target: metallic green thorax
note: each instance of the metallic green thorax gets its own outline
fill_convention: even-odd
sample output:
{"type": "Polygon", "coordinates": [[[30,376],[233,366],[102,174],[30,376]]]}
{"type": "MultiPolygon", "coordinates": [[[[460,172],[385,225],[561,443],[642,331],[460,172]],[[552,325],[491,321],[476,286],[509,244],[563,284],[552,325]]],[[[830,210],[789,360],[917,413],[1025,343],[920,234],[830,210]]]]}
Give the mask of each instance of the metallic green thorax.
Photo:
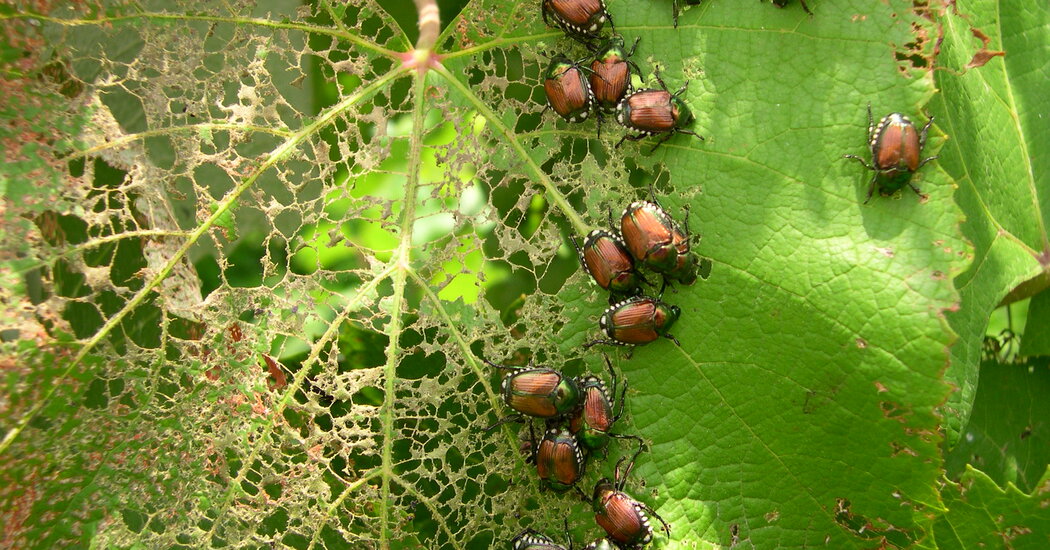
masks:
{"type": "Polygon", "coordinates": [[[596,58],[600,61],[607,63],[614,63],[628,58],[628,53],[626,52],[624,40],[621,36],[614,36],[604,42],[599,46],[596,58]]]}
{"type": "Polygon", "coordinates": [[[672,108],[677,111],[678,115],[675,121],[675,128],[685,128],[693,122],[694,116],[687,104],[676,95],[672,95],[671,100],[672,108]]]}
{"type": "Polygon", "coordinates": [[[575,66],[575,63],[567,57],[561,55],[557,55],[552,58],[551,62],[548,66],[545,76],[548,79],[554,79],[559,77],[567,70],[575,66]]]}

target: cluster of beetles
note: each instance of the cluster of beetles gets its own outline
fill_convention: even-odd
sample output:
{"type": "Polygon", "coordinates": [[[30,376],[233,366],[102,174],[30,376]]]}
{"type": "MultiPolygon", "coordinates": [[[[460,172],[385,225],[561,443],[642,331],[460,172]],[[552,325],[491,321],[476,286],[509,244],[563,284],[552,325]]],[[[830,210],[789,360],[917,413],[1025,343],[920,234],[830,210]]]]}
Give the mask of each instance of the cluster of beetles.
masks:
{"type": "MultiPolygon", "coordinates": [[[[486,361],[490,366],[511,371],[502,380],[501,394],[505,403],[514,413],[498,421],[487,430],[509,421],[525,421],[529,418],[544,419],[548,428],[537,445],[530,423],[530,462],[535,463],[537,475],[544,487],[560,492],[574,490],[585,500],[589,499],[576,484],[584,477],[587,459],[592,453],[604,449],[612,438],[634,440],[639,447],[629,461],[624,457],[616,464],[614,479],[603,479],[595,486],[592,498],[596,521],[608,535],[586,546],[590,550],[610,550],[642,547],[654,539],[650,517],[658,519],[669,536],[671,527],[647,505],[635,499],[624,491],[624,486],[636,459],[646,447],[639,436],[613,433],[611,429],[624,413],[627,380],[618,388],[618,376],[606,356],[612,387],[611,391],[601,379],[592,375],[569,377],[557,370],[544,366],[509,367],[486,361]]],[[[550,538],[531,529],[525,529],[511,541],[513,550],[565,550],[550,538]]]]}
{"type": "MultiPolygon", "coordinates": [[[[530,456],[542,485],[556,491],[574,490],[593,505],[596,521],[607,535],[585,546],[583,550],[621,550],[642,548],[653,540],[654,531],[649,518],[658,519],[668,537],[671,527],[649,506],[631,497],[623,489],[637,458],[646,448],[641,437],[610,432],[623,413],[628,385],[625,379],[621,389],[611,361],[606,357],[612,389],[596,376],[569,377],[547,366],[508,367],[485,360],[491,366],[509,371],[501,381],[502,400],[514,412],[486,429],[511,421],[545,420],[545,432],[538,444],[530,422],[530,456]],[[578,486],[590,454],[604,449],[612,438],[635,441],[638,447],[634,454],[617,462],[613,479],[601,479],[589,499],[578,486]]],[[[643,293],[643,285],[652,286],[639,269],[643,266],[663,278],[659,297],[670,281],[690,286],[702,271],[700,258],[692,250],[687,220],[681,225],[660,205],[650,187],[650,200],[634,201],[622,212],[618,232],[610,215],[610,229],[595,229],[588,234],[582,246],[572,238],[582,265],[600,287],[610,293],[610,307],[600,316],[599,327],[606,337],[584,345],[605,344],[631,346],[648,344],[663,337],[679,342],[668,331],[681,315],[680,308],[643,293]]],[[[544,21],[556,25],[591,52],[589,67],[560,54],[552,59],[544,77],[547,106],[568,122],[584,122],[594,112],[600,137],[602,120],[610,114],[630,132],[616,143],[662,134],[654,149],[678,132],[704,138],[686,128],[694,118],[681,97],[686,86],[672,94],[655,70],[660,89],[633,90],[630,71],[641,72],[631,59],[639,40],[627,52],[623,36],[601,37],[605,23],[614,26],[603,0],[540,0],[544,21]]],[[[877,189],[884,195],[894,194],[906,185],[923,197],[911,180],[913,173],[936,157],[920,158],[933,117],[919,130],[906,116],[893,112],[876,123],[868,105],[870,163],[855,155],[844,155],[873,171],[865,204],[877,189]]],[[[530,528],[518,533],[511,541],[512,550],[571,550],[573,546],[566,519],[567,547],[530,528]]],[[[678,26],[678,0],[672,0],[674,26],[678,26]]],[[[771,0],[775,6],[784,7],[790,0],[771,0]]],[[[805,0],[800,0],[801,7],[812,16],[805,0]]],[[[703,0],[684,0],[694,6],[703,0]]]]}

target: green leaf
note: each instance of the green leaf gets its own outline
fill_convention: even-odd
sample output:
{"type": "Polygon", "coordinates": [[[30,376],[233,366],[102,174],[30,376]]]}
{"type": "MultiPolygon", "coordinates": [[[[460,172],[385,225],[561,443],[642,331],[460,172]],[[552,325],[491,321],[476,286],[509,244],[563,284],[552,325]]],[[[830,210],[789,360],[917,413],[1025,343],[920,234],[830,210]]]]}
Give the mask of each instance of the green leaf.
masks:
{"type": "Polygon", "coordinates": [[[1041,292],[1031,299],[1026,319],[1024,332],[1020,347],[1019,354],[1023,356],[1050,356],[1050,292],[1041,292]]]}
{"type": "MultiPolygon", "coordinates": [[[[600,535],[591,510],[576,495],[542,492],[527,456],[529,428],[483,429],[504,414],[498,376],[481,358],[508,364],[549,363],[572,375],[605,371],[600,349],[581,346],[599,336],[596,320],[609,301],[580,270],[566,237],[607,223],[608,215],[655,188],[666,208],[701,237],[694,247],[713,263],[709,278],[662,294],[684,312],[669,339],[633,351],[605,349],[629,381],[628,414],[615,428],[649,442],[626,488],[674,525],[668,547],[935,547],[934,524],[944,512],[941,405],[952,391],[943,374],[956,336],[944,313],[958,308],[979,279],[952,282],[969,264],[952,170],[988,144],[963,138],[941,114],[924,153],[946,155],[914,175],[926,198],[909,191],[864,202],[872,175],[842,155],[869,156],[867,104],[879,115],[901,111],[917,121],[938,87],[933,56],[944,14],[915,9],[913,0],[824,0],[810,17],[798,6],[711,0],[683,11],[678,29],[671,27],[671,2],[610,1],[618,32],[640,41],[638,86],[657,86],[656,73],[691,106],[704,141],[678,134],[652,152],[656,138],[615,146],[623,131],[609,120],[599,140],[593,123],[571,126],[544,111],[541,72],[555,51],[584,59],[588,51],[542,23],[536,2],[475,1],[443,7],[446,25],[433,53],[409,39],[413,12],[391,2],[275,1],[244,4],[184,1],[106,5],[96,13],[72,4],[43,15],[21,10],[3,18],[38,22],[49,49],[39,65],[62,59],[64,78],[24,83],[51,94],[78,90],[65,109],[95,109],[85,129],[56,126],[40,154],[60,175],[39,192],[58,199],[11,207],[34,234],[4,233],[33,261],[4,264],[37,285],[2,304],[39,324],[17,334],[18,359],[3,381],[12,406],[0,410],[1,509],[12,510],[9,535],[15,546],[387,548],[498,548],[527,526],[553,535],[566,517],[578,543],[600,535]]],[[[591,458],[581,489],[586,493],[632,448],[616,444],[591,458]]],[[[954,93],[943,108],[974,109],[986,98],[954,93]]]]}
{"type": "Polygon", "coordinates": [[[944,38],[938,62],[937,86],[941,91],[931,106],[940,126],[952,137],[941,151],[940,164],[959,185],[955,198],[967,217],[962,232],[974,245],[974,260],[969,269],[955,280],[962,298],[960,310],[949,316],[952,328],[960,335],[960,343],[954,347],[946,378],[960,388],[945,406],[950,444],[955,441],[968,416],[977,385],[981,343],[989,315],[999,303],[1031,296],[1046,286],[1050,252],[1046,228],[1050,203],[1050,157],[1042,145],[1050,136],[1050,126],[1045,117],[1050,101],[1045,93],[1046,69],[1041,63],[1050,53],[1050,36],[1044,31],[1050,23],[1050,7],[1040,2],[1003,10],[998,2],[971,2],[947,11],[943,19],[944,38]]]}
{"type": "Polygon", "coordinates": [[[958,479],[969,465],[980,470],[1000,486],[1010,483],[1026,493],[1034,490],[1050,461],[1050,366],[1044,357],[1017,364],[1003,364],[993,361],[981,362],[981,380],[970,419],[957,446],[946,455],[945,465],[948,478],[958,479]]]}
{"type": "Polygon", "coordinates": [[[1050,467],[1046,470],[1036,489],[1028,495],[1010,483],[1002,490],[986,473],[968,466],[959,483],[948,482],[944,490],[944,501],[949,511],[936,523],[936,537],[939,548],[946,549],[1008,548],[1018,550],[1036,550],[1044,548],[1050,543],[1050,517],[1045,511],[1050,502],[1050,467]]]}

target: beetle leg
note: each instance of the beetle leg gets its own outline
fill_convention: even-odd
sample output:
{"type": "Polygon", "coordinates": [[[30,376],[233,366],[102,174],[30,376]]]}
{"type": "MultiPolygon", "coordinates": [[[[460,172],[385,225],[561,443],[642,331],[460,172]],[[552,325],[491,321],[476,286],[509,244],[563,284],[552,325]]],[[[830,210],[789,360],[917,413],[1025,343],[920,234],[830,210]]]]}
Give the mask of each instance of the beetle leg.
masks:
{"type": "Polygon", "coordinates": [[[811,16],[814,16],[813,12],[809,9],[806,3],[806,0],[800,0],[800,3],[805,12],[811,16]]]}
{"type": "Polygon", "coordinates": [[[654,152],[658,147],[671,138],[674,134],[674,132],[669,132],[658,141],[650,151],[650,153],[654,152]]]}
{"type": "Polygon", "coordinates": [[[625,140],[638,141],[648,137],[648,134],[639,134],[637,135],[625,134],[625,136],[618,142],[614,148],[618,148],[625,140]]]}
{"type": "Polygon", "coordinates": [[[663,336],[673,341],[677,346],[681,347],[681,345],[678,339],[672,335],[666,332],[663,336]]]}
{"type": "Polygon", "coordinates": [[[910,182],[908,184],[911,189],[921,198],[923,199],[927,199],[928,197],[926,194],[922,193],[918,187],[914,184],[914,183],[910,182]]]}
{"type": "Polygon", "coordinates": [[[534,429],[534,426],[532,422],[529,422],[529,430],[530,436],[529,440],[530,446],[530,455],[526,458],[526,463],[536,463],[538,454],[538,445],[534,429]]]}
{"type": "Polygon", "coordinates": [[[867,111],[869,122],[869,142],[874,134],[875,126],[871,108],[871,104],[869,101],[867,107],[867,111]]]}
{"type": "Polygon", "coordinates": [[[846,154],[841,158],[848,159],[852,159],[856,160],[862,164],[866,169],[875,171],[877,169],[870,165],[864,160],[860,157],[852,154],[846,154]]]}
{"type": "Polygon", "coordinates": [[[573,550],[573,542],[571,534],[568,527],[568,516],[564,516],[564,530],[566,538],[569,546],[569,550],[573,550]]]}
{"type": "Polygon", "coordinates": [[[634,466],[637,459],[644,450],[644,442],[639,437],[640,444],[639,448],[631,457],[621,477],[620,470],[621,465],[627,458],[626,456],[622,457],[617,463],[614,473],[615,487],[617,491],[622,491],[625,484],[626,480],[634,466]]]}
{"type": "Polygon", "coordinates": [[[670,533],[671,529],[670,525],[657,513],[653,509],[644,503],[638,502],[652,517],[654,517],[662,523],[664,531],[667,537],[670,537],[670,533]]]}
{"type": "Polygon", "coordinates": [[[919,137],[919,148],[920,150],[924,147],[927,136],[928,129],[931,127],[934,117],[932,116],[928,116],[928,120],[920,132],[919,137]]]}
{"type": "MultiPolygon", "coordinates": [[[[626,404],[625,396],[627,392],[628,388],[628,382],[625,377],[619,398],[619,409],[614,416],[612,420],[611,424],[619,420],[623,415],[626,404]]],[[[615,399],[615,388],[613,392],[613,396],[615,399]]]]}
{"type": "Polygon", "coordinates": [[[658,82],[661,86],[664,91],[670,93],[666,85],[660,76],[659,71],[659,65],[654,66],[654,75],[658,82]]]}
{"type": "Polygon", "coordinates": [[[673,12],[673,20],[674,28],[676,29],[678,25],[679,8],[678,4],[678,0],[672,0],[673,12]]]}
{"type": "Polygon", "coordinates": [[[617,341],[600,339],[583,344],[584,348],[586,349],[598,344],[614,345],[619,346],[626,346],[630,344],[625,344],[617,341]]]}
{"type": "Polygon", "coordinates": [[[604,120],[604,117],[599,107],[595,109],[596,117],[597,133],[597,137],[600,141],[601,137],[601,130],[602,124],[604,120]]]}
{"type": "Polygon", "coordinates": [[[877,179],[877,172],[873,177],[870,183],[866,198],[863,204],[867,204],[870,200],[876,187],[877,179]]]}
{"type": "Polygon", "coordinates": [[[693,131],[689,130],[682,129],[678,129],[677,128],[676,133],[681,133],[691,135],[695,137],[696,137],[702,141],[706,141],[704,137],[704,136],[698,134],[693,131]]]}
{"type": "Polygon", "coordinates": [[[606,434],[610,437],[620,439],[629,439],[633,440],[637,442],[639,447],[637,453],[640,453],[644,446],[644,440],[638,436],[633,435],[621,434],[606,434]]]}
{"type": "Polygon", "coordinates": [[[628,58],[634,55],[637,46],[640,40],[640,36],[636,38],[631,49],[627,54],[627,58],[628,58]]]}
{"type": "Polygon", "coordinates": [[[923,166],[927,163],[938,158],[939,158],[939,154],[934,156],[923,159],[922,160],[916,169],[917,170],[923,166]]]}
{"type": "Polygon", "coordinates": [[[612,388],[611,393],[614,398],[617,390],[618,382],[618,377],[613,367],[612,363],[607,354],[603,353],[603,356],[607,365],[610,374],[611,386],[612,388]]]}

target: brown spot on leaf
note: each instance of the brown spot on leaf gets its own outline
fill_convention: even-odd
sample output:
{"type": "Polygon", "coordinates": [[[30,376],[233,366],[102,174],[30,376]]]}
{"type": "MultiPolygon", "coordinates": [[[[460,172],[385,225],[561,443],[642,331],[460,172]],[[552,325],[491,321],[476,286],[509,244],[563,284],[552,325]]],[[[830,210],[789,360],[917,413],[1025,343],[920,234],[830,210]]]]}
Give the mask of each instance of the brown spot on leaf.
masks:
{"type": "Polygon", "coordinates": [[[866,349],[868,346],[868,342],[864,339],[859,337],[855,339],[856,346],[860,349],[866,349]]]}
{"type": "Polygon", "coordinates": [[[1001,56],[1005,56],[1005,51],[990,50],[987,48],[990,43],[990,38],[978,29],[974,28],[970,30],[975,37],[982,41],[983,47],[976,52],[971,60],[966,66],[967,69],[981,67],[994,57],[1001,56]]]}

